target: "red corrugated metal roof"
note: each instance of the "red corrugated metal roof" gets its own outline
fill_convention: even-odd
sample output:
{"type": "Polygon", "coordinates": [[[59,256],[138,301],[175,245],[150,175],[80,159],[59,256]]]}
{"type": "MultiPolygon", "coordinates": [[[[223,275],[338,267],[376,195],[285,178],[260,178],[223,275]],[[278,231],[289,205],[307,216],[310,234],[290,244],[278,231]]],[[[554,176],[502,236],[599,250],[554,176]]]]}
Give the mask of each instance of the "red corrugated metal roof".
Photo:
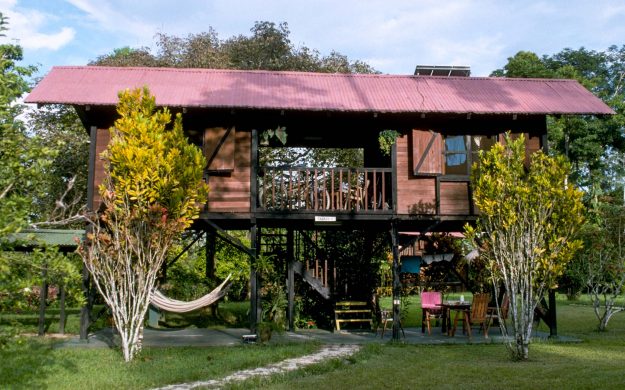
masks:
{"type": "Polygon", "coordinates": [[[164,68],[86,67],[54,67],[33,90],[25,101],[29,103],[55,103],[85,105],[116,105],[118,91],[147,85],[155,96],[158,105],[176,107],[244,108],[325,111],[411,113],[544,114],[613,114],[612,110],[577,82],[572,80],[484,78],[472,77],[443,77],[347,74],[164,68]]]}

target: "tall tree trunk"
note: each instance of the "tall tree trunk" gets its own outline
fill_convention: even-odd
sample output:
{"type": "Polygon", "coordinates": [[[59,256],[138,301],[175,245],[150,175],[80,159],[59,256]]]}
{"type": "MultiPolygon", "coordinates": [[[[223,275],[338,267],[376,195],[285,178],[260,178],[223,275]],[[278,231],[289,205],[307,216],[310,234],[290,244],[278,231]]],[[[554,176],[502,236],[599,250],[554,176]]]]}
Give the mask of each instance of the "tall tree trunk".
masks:
{"type": "Polygon", "coordinates": [[[89,326],[91,325],[91,313],[93,306],[93,289],[90,282],[90,274],[86,266],[83,264],[82,277],[82,289],[85,299],[85,303],[81,309],[80,318],[80,340],[87,341],[88,337],[89,326]]]}
{"type": "Polygon", "coordinates": [[[59,327],[58,331],[60,334],[64,334],[65,332],[66,316],[65,305],[66,291],[65,287],[62,283],[59,287],[59,295],[60,293],[59,302],[59,307],[60,311],[59,316],[59,327]]]}
{"type": "Polygon", "coordinates": [[[47,266],[44,266],[42,273],[42,281],[40,295],[39,315],[38,324],[38,335],[42,337],[45,333],[45,316],[47,301],[48,284],[47,281],[47,266]]]}

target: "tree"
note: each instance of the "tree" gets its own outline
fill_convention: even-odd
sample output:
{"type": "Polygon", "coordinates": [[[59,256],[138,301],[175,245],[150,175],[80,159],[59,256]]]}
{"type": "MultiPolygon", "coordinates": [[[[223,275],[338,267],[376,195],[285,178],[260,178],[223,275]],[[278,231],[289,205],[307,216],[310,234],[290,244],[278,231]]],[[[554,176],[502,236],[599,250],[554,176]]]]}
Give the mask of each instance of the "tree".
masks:
{"type": "MultiPolygon", "coordinates": [[[[51,191],[52,187],[43,183],[48,183],[49,173],[56,168],[53,160],[61,159],[68,153],[60,154],[57,145],[58,139],[49,138],[47,141],[38,136],[34,136],[18,117],[25,112],[23,105],[18,103],[18,99],[30,89],[26,78],[32,75],[35,70],[32,66],[24,67],[16,65],[22,58],[22,49],[19,45],[3,44],[0,48],[0,294],[3,298],[0,304],[0,310],[12,310],[22,308],[28,300],[31,288],[37,284],[46,285],[52,282],[62,287],[64,293],[69,288],[70,295],[75,296],[74,283],[78,276],[75,264],[65,256],[59,253],[53,248],[36,251],[32,254],[17,253],[10,251],[15,246],[15,236],[6,237],[39,220],[47,217],[50,213],[42,212],[43,206],[62,199],[61,195],[64,191],[59,183],[56,187],[56,191],[51,191]]],[[[45,288],[41,292],[40,334],[43,334],[43,319],[46,303],[45,288]]],[[[0,12],[0,31],[7,31],[6,19],[0,12]]]]}
{"type": "Polygon", "coordinates": [[[622,204],[615,203],[613,199],[605,199],[592,205],[590,212],[589,220],[585,223],[580,235],[584,241],[584,249],[573,261],[571,269],[580,277],[588,291],[598,323],[597,327],[599,331],[605,331],[609,322],[613,315],[625,309],[615,304],[616,299],[622,295],[625,284],[625,215],[622,204]]]}
{"type": "Polygon", "coordinates": [[[527,51],[519,51],[515,56],[509,57],[506,65],[501,69],[496,70],[491,73],[491,76],[499,77],[522,78],[552,78],[555,76],[553,71],[547,67],[539,57],[535,53],[527,51]]]}
{"type": "MultiPolygon", "coordinates": [[[[49,164],[44,168],[43,177],[37,182],[41,192],[34,201],[35,206],[37,225],[53,225],[58,224],[67,226],[81,214],[86,204],[86,196],[88,171],[89,137],[77,115],[73,107],[61,105],[47,105],[37,110],[32,110],[27,113],[29,127],[32,133],[36,133],[39,145],[54,151],[54,155],[49,157],[49,164]]],[[[81,220],[76,226],[81,228],[84,226],[81,220]]]]}
{"type": "MultiPolygon", "coordinates": [[[[209,27],[207,32],[180,37],[164,34],[157,34],[156,39],[157,52],[152,54],[148,48],[131,49],[127,47],[116,49],[111,54],[100,56],[89,64],[93,65],[120,66],[132,66],[230,69],[251,70],[300,71],[338,73],[376,73],[375,69],[361,61],[350,61],[346,56],[334,51],[325,57],[317,51],[304,46],[295,47],[289,38],[290,32],[287,22],[278,24],[266,21],[258,21],[250,30],[251,36],[239,35],[221,40],[213,28],[209,27]]],[[[273,161],[275,165],[299,164],[306,159],[319,162],[320,166],[336,163],[354,162],[348,166],[359,166],[363,159],[361,151],[353,149],[309,149],[282,147],[278,148],[261,148],[261,161],[273,161]]]]}
{"type": "Polygon", "coordinates": [[[89,65],[110,66],[117,66],[121,67],[134,66],[143,66],[156,67],[161,65],[157,59],[151,54],[149,48],[139,48],[121,47],[123,48],[114,49],[112,53],[104,55],[98,56],[95,60],[90,62],[89,65]]]}
{"type": "Polygon", "coordinates": [[[105,161],[105,179],[99,190],[103,203],[103,211],[90,218],[90,230],[80,252],[87,268],[93,277],[95,286],[111,309],[116,328],[120,336],[124,359],[129,362],[140,349],[144,318],[157,275],[171,247],[182,231],[190,226],[199,213],[198,203],[207,196],[207,187],[202,181],[203,168],[206,162],[200,149],[188,143],[183,135],[181,115],[177,115],[170,130],[166,128],[171,123],[171,115],[167,109],[156,111],[154,98],[146,88],[120,92],[120,100],[117,109],[119,116],[111,130],[111,140],[103,157],[105,161]]]}
{"type": "Polygon", "coordinates": [[[591,192],[600,190],[605,191],[613,190],[615,182],[611,179],[610,170],[615,167],[610,162],[621,159],[625,148],[625,136],[623,130],[625,126],[625,46],[620,47],[612,46],[603,52],[599,52],[582,48],[576,50],[566,49],[551,56],[545,55],[541,58],[532,52],[522,51],[511,57],[503,68],[492,72],[492,76],[507,77],[568,78],[577,80],[616,111],[616,115],[605,117],[583,116],[548,117],[548,137],[551,154],[564,154],[570,160],[573,169],[571,178],[581,187],[590,188],[591,192]]]}
{"type": "MultiPolygon", "coordinates": [[[[3,43],[0,47],[0,239],[4,235],[18,230],[25,226],[30,220],[32,199],[41,192],[37,182],[43,177],[44,168],[50,165],[48,158],[53,154],[50,149],[41,147],[37,139],[28,136],[24,124],[16,118],[22,113],[24,107],[20,104],[16,104],[17,99],[29,90],[26,78],[34,72],[34,67],[23,67],[16,65],[22,58],[22,50],[20,46],[3,43]]],[[[0,13],[0,32],[7,30],[5,17],[0,13]]]]}
{"type": "MultiPolygon", "coordinates": [[[[467,225],[465,229],[467,236],[474,246],[480,248],[488,263],[494,287],[503,284],[510,299],[510,315],[514,338],[508,345],[514,359],[524,360],[528,358],[534,311],[545,290],[555,286],[557,278],[580,246],[582,242],[573,238],[582,222],[583,208],[580,191],[567,184],[569,166],[562,157],[549,157],[540,152],[532,154],[529,169],[524,166],[525,157],[524,136],[512,141],[507,135],[504,144],[496,144],[487,152],[480,155],[479,163],[473,166],[472,183],[474,190],[474,200],[481,213],[474,228],[467,225]]],[[[507,336],[507,329],[502,325],[502,333],[507,336]]]]}

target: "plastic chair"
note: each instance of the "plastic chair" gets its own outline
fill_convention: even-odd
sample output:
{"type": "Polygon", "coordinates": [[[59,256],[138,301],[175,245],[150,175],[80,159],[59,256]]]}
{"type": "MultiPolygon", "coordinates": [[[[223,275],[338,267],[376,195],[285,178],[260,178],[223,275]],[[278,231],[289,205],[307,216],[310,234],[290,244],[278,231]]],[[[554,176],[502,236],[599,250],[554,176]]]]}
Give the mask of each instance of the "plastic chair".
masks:
{"type": "Polygon", "coordinates": [[[442,293],[437,291],[430,292],[422,292],[421,295],[422,321],[422,333],[424,333],[427,324],[428,334],[431,335],[431,319],[435,319],[439,317],[442,313],[442,307],[440,306],[442,303],[442,293]]]}

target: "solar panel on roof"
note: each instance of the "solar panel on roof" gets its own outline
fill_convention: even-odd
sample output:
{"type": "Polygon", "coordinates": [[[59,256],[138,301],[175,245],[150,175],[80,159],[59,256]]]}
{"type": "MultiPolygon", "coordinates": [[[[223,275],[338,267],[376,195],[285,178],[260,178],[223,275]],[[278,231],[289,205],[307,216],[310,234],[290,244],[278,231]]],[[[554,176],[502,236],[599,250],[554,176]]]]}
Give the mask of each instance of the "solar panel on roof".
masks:
{"type": "Polygon", "coordinates": [[[415,71],[414,75],[439,76],[448,77],[453,76],[470,77],[470,66],[439,66],[421,65],[417,65],[415,71]]]}

